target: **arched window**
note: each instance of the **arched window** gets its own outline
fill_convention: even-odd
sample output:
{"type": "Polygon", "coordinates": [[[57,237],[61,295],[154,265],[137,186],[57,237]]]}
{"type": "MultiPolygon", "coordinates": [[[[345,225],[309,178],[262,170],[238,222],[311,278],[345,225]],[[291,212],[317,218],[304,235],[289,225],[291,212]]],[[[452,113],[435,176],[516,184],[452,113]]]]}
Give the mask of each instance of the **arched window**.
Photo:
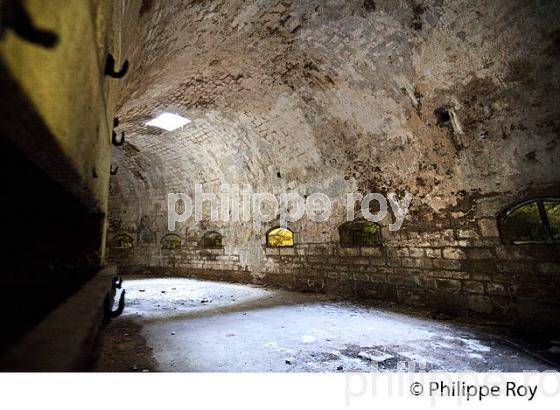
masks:
{"type": "Polygon", "coordinates": [[[162,249],[171,250],[177,249],[181,247],[182,242],[181,237],[175,234],[166,234],[166,235],[162,237],[161,241],[162,249]]]}
{"type": "Polygon", "coordinates": [[[294,235],[292,231],[288,229],[276,228],[271,230],[267,233],[266,240],[268,247],[290,247],[294,246],[294,235]]]}
{"type": "Polygon", "coordinates": [[[201,246],[204,248],[210,249],[215,248],[222,248],[223,246],[223,237],[220,233],[213,231],[209,232],[208,232],[202,237],[201,246]]]}
{"type": "Polygon", "coordinates": [[[539,243],[547,243],[560,242],[560,198],[536,198],[519,203],[501,212],[498,219],[502,241],[506,244],[539,243]]]}
{"type": "Polygon", "coordinates": [[[133,248],[133,240],[131,236],[126,234],[118,234],[113,238],[112,243],[112,247],[115,249],[124,250],[133,248]]]}
{"type": "Polygon", "coordinates": [[[382,244],[381,227],[377,224],[364,220],[358,220],[354,221],[350,221],[343,224],[339,227],[340,242],[345,245],[350,246],[379,246],[382,244]]]}

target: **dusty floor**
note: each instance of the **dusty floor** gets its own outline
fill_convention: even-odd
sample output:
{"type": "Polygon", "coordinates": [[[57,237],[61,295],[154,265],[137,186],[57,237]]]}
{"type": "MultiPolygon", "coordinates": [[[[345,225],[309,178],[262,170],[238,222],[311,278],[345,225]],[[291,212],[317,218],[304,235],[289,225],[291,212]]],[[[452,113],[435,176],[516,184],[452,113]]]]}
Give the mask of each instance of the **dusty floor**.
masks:
{"type": "Polygon", "coordinates": [[[162,279],[128,278],[125,283],[127,302],[124,314],[110,323],[106,330],[97,370],[104,371],[263,372],[300,372],[429,370],[438,371],[519,371],[552,369],[550,365],[527,353],[512,346],[499,337],[462,325],[432,320],[426,317],[401,313],[386,309],[333,300],[326,296],[274,290],[259,287],[174,278],[162,279]]]}

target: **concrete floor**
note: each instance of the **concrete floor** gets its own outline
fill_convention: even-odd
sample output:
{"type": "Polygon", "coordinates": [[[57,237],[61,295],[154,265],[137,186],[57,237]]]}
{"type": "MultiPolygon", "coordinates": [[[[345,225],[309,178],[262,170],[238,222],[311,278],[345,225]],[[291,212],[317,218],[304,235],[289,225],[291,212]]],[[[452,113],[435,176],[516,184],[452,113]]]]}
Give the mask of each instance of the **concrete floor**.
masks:
{"type": "Polygon", "coordinates": [[[128,278],[125,282],[127,302],[124,314],[110,323],[106,330],[97,367],[99,371],[268,372],[395,371],[399,370],[432,371],[518,371],[551,369],[550,365],[506,343],[499,337],[469,326],[433,320],[419,312],[381,308],[340,301],[321,295],[282,291],[250,286],[177,278],[156,279],[128,278]]]}

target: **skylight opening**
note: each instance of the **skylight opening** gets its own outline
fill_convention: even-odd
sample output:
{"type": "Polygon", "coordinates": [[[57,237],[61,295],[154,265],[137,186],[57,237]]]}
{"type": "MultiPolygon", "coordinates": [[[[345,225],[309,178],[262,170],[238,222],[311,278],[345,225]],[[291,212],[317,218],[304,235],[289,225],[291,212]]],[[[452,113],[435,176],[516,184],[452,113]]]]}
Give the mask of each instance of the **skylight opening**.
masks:
{"type": "Polygon", "coordinates": [[[177,114],[169,113],[163,113],[158,116],[146,124],[146,125],[159,128],[168,131],[173,131],[191,123],[190,119],[183,117],[177,114]]]}

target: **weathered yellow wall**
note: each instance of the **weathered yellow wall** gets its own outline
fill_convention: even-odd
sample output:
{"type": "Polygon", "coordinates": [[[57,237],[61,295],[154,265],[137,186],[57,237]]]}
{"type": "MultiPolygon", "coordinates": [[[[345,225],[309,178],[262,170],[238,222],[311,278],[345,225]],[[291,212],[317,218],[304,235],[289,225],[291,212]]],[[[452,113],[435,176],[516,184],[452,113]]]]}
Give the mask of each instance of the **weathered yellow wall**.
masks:
{"type": "Polygon", "coordinates": [[[118,70],[122,61],[120,54],[121,44],[122,0],[30,0],[22,2],[37,27],[57,33],[59,41],[56,47],[51,49],[38,46],[20,38],[9,28],[0,43],[0,56],[8,73],[20,87],[51,135],[28,134],[23,138],[17,135],[4,135],[19,146],[26,155],[69,190],[92,212],[106,213],[107,207],[111,153],[111,135],[114,109],[113,98],[119,80],[104,76],[106,56],[110,52],[116,57],[118,70]]]}

